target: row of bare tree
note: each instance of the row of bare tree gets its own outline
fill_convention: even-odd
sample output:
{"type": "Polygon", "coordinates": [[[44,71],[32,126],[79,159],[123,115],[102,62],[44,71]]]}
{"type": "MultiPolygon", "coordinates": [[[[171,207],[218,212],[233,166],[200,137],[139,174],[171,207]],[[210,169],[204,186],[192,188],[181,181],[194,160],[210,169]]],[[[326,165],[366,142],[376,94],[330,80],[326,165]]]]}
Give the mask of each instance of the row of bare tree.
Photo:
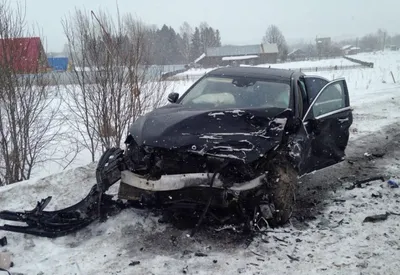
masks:
{"type": "Polygon", "coordinates": [[[9,42],[14,38],[32,36],[27,27],[24,14],[24,5],[11,5],[11,0],[1,0],[0,7],[0,179],[0,186],[28,179],[35,174],[35,169],[56,163],[64,168],[71,164],[81,151],[85,150],[90,152],[92,162],[106,148],[122,145],[129,126],[137,117],[162,104],[170,82],[162,81],[160,72],[152,72],[152,67],[146,65],[152,46],[147,37],[147,26],[129,14],[120,16],[115,20],[104,12],[97,13],[78,10],[64,19],[62,23],[68,41],[70,60],[80,66],[74,66],[71,76],[78,85],[51,86],[39,72],[28,75],[21,75],[15,65],[27,56],[28,50],[9,42]]]}

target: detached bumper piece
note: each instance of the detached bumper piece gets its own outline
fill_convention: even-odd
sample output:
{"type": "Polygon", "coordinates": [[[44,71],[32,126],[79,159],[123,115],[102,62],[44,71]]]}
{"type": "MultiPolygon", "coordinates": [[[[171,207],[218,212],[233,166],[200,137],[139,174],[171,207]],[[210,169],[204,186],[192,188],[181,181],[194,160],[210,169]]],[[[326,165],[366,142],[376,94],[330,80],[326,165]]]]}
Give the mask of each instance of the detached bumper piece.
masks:
{"type": "MultiPolygon", "coordinates": [[[[21,212],[3,211],[0,212],[0,219],[17,222],[22,222],[26,223],[26,226],[11,225],[7,224],[0,226],[0,230],[10,231],[14,232],[23,233],[39,236],[53,238],[67,235],[83,228],[99,218],[98,204],[99,198],[99,193],[97,190],[97,185],[94,185],[89,194],[80,202],[70,207],[56,211],[46,211],[44,210],[50,201],[52,197],[49,197],[37,203],[37,205],[33,210],[21,212]]],[[[116,205],[116,202],[112,200],[112,196],[107,195],[103,195],[101,202],[101,209],[109,211],[116,205]]]]}
{"type": "Polygon", "coordinates": [[[119,212],[126,206],[123,203],[113,200],[113,196],[105,194],[109,187],[120,179],[119,165],[123,154],[123,150],[116,148],[111,148],[105,152],[99,161],[96,171],[97,184],[92,187],[88,195],[78,203],[67,208],[55,211],[46,211],[44,210],[53,197],[51,197],[41,200],[33,210],[20,212],[4,211],[0,211],[0,219],[15,222],[22,222],[26,224],[25,226],[13,225],[7,224],[0,226],[0,230],[22,233],[51,238],[61,237],[79,230],[85,227],[94,221],[119,212]]]}

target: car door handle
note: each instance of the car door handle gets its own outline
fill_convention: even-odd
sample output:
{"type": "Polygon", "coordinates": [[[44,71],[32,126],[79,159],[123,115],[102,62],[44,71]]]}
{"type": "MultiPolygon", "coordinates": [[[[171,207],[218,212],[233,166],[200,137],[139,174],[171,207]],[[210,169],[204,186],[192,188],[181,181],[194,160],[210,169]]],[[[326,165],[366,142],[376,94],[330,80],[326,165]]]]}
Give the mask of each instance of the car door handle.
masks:
{"type": "Polygon", "coordinates": [[[343,123],[349,121],[349,118],[345,118],[341,119],[339,117],[338,121],[341,123],[343,123]]]}

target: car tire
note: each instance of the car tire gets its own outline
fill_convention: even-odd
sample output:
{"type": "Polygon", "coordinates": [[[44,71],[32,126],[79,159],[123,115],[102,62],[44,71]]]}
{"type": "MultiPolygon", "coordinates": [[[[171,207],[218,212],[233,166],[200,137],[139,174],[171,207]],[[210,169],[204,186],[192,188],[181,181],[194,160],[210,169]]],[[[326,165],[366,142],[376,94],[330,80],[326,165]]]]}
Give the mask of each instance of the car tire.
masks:
{"type": "Polygon", "coordinates": [[[297,182],[298,174],[294,167],[287,162],[284,162],[277,165],[274,170],[273,175],[270,180],[271,180],[270,191],[270,201],[273,205],[275,209],[272,213],[273,217],[268,221],[269,225],[274,227],[282,225],[288,222],[291,217],[294,210],[295,204],[295,189],[297,182]]]}

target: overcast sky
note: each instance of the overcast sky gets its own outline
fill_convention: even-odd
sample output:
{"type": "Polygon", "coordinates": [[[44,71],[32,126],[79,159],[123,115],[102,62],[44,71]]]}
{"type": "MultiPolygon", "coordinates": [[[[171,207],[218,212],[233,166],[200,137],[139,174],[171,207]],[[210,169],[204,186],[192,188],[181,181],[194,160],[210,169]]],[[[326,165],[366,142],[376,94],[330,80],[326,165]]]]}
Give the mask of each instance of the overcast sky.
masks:
{"type": "Polygon", "coordinates": [[[73,11],[75,7],[80,7],[95,11],[101,8],[116,14],[116,1],[117,1],[121,12],[129,12],[140,18],[145,22],[159,26],[166,24],[178,30],[182,22],[186,21],[194,27],[204,20],[211,26],[220,30],[223,44],[238,44],[259,43],[265,31],[269,24],[276,24],[282,31],[288,41],[304,38],[311,40],[317,36],[346,37],[353,37],[365,34],[380,28],[384,28],[390,33],[400,32],[400,18],[399,14],[400,6],[400,1],[394,0],[273,0],[141,0],[26,0],[28,23],[37,23],[46,39],[48,51],[61,51],[65,42],[61,20],[69,11],[73,11]]]}

